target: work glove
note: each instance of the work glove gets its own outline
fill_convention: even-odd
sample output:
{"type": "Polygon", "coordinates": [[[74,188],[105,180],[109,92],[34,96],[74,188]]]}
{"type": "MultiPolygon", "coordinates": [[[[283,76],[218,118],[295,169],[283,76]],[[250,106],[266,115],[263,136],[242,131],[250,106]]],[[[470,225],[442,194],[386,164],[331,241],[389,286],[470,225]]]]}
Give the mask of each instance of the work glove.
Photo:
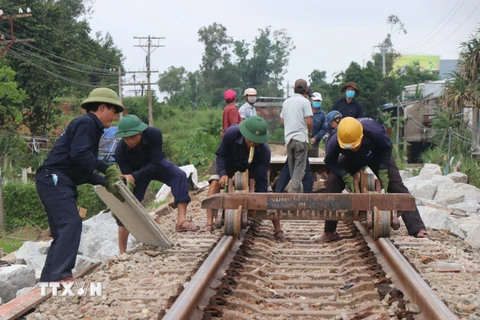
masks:
{"type": "Polygon", "coordinates": [[[107,168],[105,176],[106,181],[105,186],[108,192],[112,193],[114,196],[122,202],[124,202],[124,200],[122,196],[121,196],[117,187],[115,184],[119,181],[121,181],[121,176],[120,178],[121,172],[119,166],[115,164],[107,168]]]}
{"type": "Polygon", "coordinates": [[[322,141],[325,142],[328,140],[329,134],[327,133],[323,136],[322,141]]]}
{"type": "Polygon", "coordinates": [[[378,179],[379,177],[383,190],[384,188],[384,190],[386,194],[388,189],[389,183],[388,170],[386,169],[382,169],[378,171],[378,179]]]}
{"type": "Polygon", "coordinates": [[[343,177],[342,178],[343,181],[345,185],[345,187],[350,193],[354,193],[355,191],[354,184],[354,180],[352,175],[348,174],[343,177]]]}

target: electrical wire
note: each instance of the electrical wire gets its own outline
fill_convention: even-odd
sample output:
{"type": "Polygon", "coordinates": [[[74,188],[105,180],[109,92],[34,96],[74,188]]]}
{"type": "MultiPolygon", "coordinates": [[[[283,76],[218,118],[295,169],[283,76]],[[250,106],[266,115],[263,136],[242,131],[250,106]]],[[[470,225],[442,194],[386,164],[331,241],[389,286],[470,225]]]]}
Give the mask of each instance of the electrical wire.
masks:
{"type": "Polygon", "coordinates": [[[479,3],[461,24],[451,33],[440,42],[434,46],[422,52],[422,53],[427,52],[437,47],[444,42],[449,38],[455,33],[456,33],[461,26],[469,19],[478,8],[480,5],[480,3],[479,3]]]}
{"type": "MultiPolygon", "coordinates": [[[[436,26],[428,33],[421,39],[412,45],[408,47],[401,50],[399,51],[410,51],[411,48],[422,47],[416,45],[420,43],[425,39],[445,20],[450,14],[458,4],[461,0],[458,0],[457,2],[448,12],[436,26]]],[[[455,13],[456,13],[461,6],[463,6],[463,5],[466,0],[463,0],[463,2],[462,3],[455,13]]],[[[453,16],[450,18],[451,19],[453,16]]]]}
{"type": "MultiPolygon", "coordinates": [[[[47,42],[52,43],[59,40],[57,39],[59,38],[62,40],[66,40],[66,38],[58,33],[55,29],[48,31],[56,37],[51,37],[51,38],[44,34],[39,36],[38,32],[37,32],[26,25],[22,25],[21,23],[15,25],[15,28],[18,28],[22,30],[27,33],[31,33],[33,37],[43,39],[41,40],[46,40],[47,42]]],[[[74,41],[77,45],[89,50],[92,49],[86,45],[81,41],[77,40],[75,37],[71,37],[67,39],[69,40],[67,41],[74,41]]],[[[102,64],[110,66],[113,68],[117,68],[120,66],[109,63],[108,63],[102,60],[99,60],[102,64]]],[[[92,41],[96,41],[94,39],[90,38],[92,41]]]]}
{"type": "Polygon", "coordinates": [[[32,65],[37,68],[55,77],[68,82],[83,86],[95,88],[100,87],[111,87],[118,86],[118,83],[108,84],[95,84],[83,83],[73,79],[59,75],[55,73],[45,69],[34,63],[28,59],[13,51],[10,51],[10,55],[11,54],[17,58],[32,65]]]}
{"type": "Polygon", "coordinates": [[[109,75],[105,75],[105,74],[88,71],[82,70],[72,67],[50,60],[49,59],[42,56],[36,55],[24,50],[19,48],[18,46],[14,44],[11,48],[10,50],[12,50],[18,53],[23,53],[31,57],[39,59],[68,69],[81,73],[91,75],[96,75],[101,76],[105,78],[115,79],[118,78],[118,74],[117,76],[109,75]]]}
{"type": "MultiPolygon", "coordinates": [[[[118,77],[118,73],[115,71],[111,71],[92,66],[77,62],[61,57],[52,53],[36,47],[28,43],[24,42],[25,43],[21,43],[21,45],[29,47],[38,51],[46,54],[56,58],[76,65],[79,67],[89,68],[93,70],[97,70],[97,72],[101,72],[102,74],[109,75],[117,75],[118,77]]],[[[11,39],[11,36],[7,34],[3,33],[5,36],[11,39]]],[[[18,49],[18,44],[17,47],[18,49]]]]}

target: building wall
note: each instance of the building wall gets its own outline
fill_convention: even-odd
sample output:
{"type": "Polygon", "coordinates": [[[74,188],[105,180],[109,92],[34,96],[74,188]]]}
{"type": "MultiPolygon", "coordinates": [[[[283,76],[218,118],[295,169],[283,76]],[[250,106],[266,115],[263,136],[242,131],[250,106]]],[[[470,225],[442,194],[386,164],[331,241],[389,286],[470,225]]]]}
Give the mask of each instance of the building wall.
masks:
{"type": "Polygon", "coordinates": [[[426,99],[418,100],[409,104],[405,107],[405,111],[408,116],[404,126],[404,137],[405,141],[410,142],[417,142],[428,141],[434,135],[434,131],[428,128],[431,121],[430,117],[435,115],[434,108],[439,108],[439,103],[437,97],[432,99],[426,99]]]}

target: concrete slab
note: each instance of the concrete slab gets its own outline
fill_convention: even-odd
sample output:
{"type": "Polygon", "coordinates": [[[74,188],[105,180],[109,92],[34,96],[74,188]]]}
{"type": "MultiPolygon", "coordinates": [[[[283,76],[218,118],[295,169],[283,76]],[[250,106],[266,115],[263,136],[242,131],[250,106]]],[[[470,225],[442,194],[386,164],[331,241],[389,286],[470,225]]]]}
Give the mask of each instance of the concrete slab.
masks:
{"type": "Polygon", "coordinates": [[[136,239],[144,244],[153,245],[165,248],[170,248],[172,244],[164,232],[160,228],[159,226],[140,203],[128,189],[123,182],[117,182],[120,193],[126,202],[122,202],[109,192],[102,186],[95,186],[95,191],[104,202],[122,222],[136,239]]]}

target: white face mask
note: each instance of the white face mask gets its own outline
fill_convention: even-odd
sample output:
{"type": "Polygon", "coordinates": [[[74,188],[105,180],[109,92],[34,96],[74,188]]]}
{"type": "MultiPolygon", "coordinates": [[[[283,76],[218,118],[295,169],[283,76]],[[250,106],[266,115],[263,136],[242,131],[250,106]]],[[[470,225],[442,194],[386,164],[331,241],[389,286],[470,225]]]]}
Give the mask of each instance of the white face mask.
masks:
{"type": "Polygon", "coordinates": [[[248,102],[252,104],[256,102],[257,98],[255,97],[249,97],[247,100],[248,102]]]}

